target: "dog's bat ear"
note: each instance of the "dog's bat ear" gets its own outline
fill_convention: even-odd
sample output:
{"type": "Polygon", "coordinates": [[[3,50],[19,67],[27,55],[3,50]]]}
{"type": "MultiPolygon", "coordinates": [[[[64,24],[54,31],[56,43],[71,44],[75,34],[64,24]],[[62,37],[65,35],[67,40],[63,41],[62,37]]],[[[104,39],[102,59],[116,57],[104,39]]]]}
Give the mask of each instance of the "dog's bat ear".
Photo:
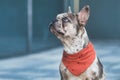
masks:
{"type": "Polygon", "coordinates": [[[90,9],[88,4],[87,6],[83,7],[81,11],[77,14],[78,18],[78,20],[81,26],[85,26],[86,24],[90,14],[90,9]]]}
{"type": "Polygon", "coordinates": [[[70,13],[72,13],[71,8],[69,5],[68,9],[68,13],[72,14],[70,13]]]}

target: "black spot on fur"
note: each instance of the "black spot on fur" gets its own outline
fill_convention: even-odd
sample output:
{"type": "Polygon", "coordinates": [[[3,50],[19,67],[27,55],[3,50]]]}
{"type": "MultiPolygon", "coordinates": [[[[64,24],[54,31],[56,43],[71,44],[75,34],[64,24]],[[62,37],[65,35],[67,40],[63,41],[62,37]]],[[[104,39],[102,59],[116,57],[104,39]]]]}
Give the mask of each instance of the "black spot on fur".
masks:
{"type": "Polygon", "coordinates": [[[65,68],[64,70],[66,73],[67,69],[67,68],[65,68]]]}
{"type": "Polygon", "coordinates": [[[85,80],[89,80],[87,77],[85,80]]]}
{"type": "Polygon", "coordinates": [[[94,79],[91,80],[99,80],[99,78],[97,77],[94,78],[94,79]]]}
{"type": "Polygon", "coordinates": [[[92,75],[95,76],[96,76],[96,72],[93,72],[92,75]]]}
{"type": "Polygon", "coordinates": [[[77,47],[79,45],[74,45],[77,47]]]}
{"type": "Polygon", "coordinates": [[[97,63],[99,70],[99,78],[102,78],[103,72],[103,66],[98,58],[98,63],[97,63]]]}
{"type": "Polygon", "coordinates": [[[79,51],[79,49],[76,50],[79,51]]]}

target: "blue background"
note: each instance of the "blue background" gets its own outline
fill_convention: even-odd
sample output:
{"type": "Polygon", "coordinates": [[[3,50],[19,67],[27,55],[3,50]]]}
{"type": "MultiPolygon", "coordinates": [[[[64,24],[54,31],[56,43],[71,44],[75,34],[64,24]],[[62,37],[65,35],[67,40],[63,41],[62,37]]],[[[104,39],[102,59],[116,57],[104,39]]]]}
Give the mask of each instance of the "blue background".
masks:
{"type": "MultiPolygon", "coordinates": [[[[0,0],[0,58],[2,58],[12,56],[17,56],[27,54],[29,54],[29,51],[27,51],[28,45],[28,37],[27,33],[28,29],[28,25],[27,20],[28,22],[27,15],[27,0],[0,0]]],[[[65,5],[69,5],[73,6],[72,3],[73,2],[72,0],[66,1],[69,3],[65,3],[64,4],[65,0],[51,0],[53,1],[47,0],[33,0],[32,5],[32,19],[32,33],[32,52],[37,52],[42,51],[56,47],[61,46],[61,44],[59,40],[53,35],[49,32],[49,23],[53,20],[55,19],[56,15],[65,11],[66,7],[65,5]]],[[[80,10],[83,6],[88,5],[90,5],[90,17],[86,26],[88,34],[90,38],[91,39],[95,39],[103,40],[107,39],[112,40],[114,39],[119,40],[120,38],[120,9],[119,11],[120,5],[119,6],[120,1],[118,0],[117,1],[111,0],[98,0],[100,1],[94,0],[81,0],[80,3],[80,10]]]]}

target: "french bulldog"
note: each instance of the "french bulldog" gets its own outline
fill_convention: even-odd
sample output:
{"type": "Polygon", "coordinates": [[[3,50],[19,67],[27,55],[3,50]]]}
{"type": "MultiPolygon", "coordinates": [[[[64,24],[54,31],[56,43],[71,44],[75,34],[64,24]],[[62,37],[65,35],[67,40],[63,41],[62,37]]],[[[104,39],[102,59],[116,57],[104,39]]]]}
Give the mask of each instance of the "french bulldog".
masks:
{"type": "Polygon", "coordinates": [[[50,24],[50,30],[62,43],[64,47],[63,56],[62,61],[61,59],[60,68],[59,66],[61,76],[61,80],[105,80],[105,76],[104,72],[103,67],[100,61],[96,55],[94,49],[94,48],[88,37],[87,32],[85,28],[85,26],[88,20],[90,14],[90,10],[89,5],[87,5],[81,9],[80,12],[76,13],[72,13],[72,12],[69,6],[68,12],[59,14],[57,15],[55,20],[50,24]]]}

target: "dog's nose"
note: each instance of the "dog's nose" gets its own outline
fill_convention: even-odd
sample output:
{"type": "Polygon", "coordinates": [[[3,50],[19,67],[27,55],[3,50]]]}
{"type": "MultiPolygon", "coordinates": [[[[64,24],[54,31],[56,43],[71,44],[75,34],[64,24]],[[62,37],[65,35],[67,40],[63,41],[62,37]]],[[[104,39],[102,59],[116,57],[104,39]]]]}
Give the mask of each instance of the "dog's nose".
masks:
{"type": "Polygon", "coordinates": [[[54,25],[58,20],[56,18],[53,22],[54,25]]]}
{"type": "Polygon", "coordinates": [[[59,20],[56,19],[50,23],[49,26],[49,30],[50,32],[52,28],[55,27],[55,23],[59,20]]]}
{"type": "Polygon", "coordinates": [[[49,25],[49,27],[53,26],[53,22],[52,21],[49,25]]]}
{"type": "Polygon", "coordinates": [[[49,26],[54,26],[54,25],[58,20],[56,18],[55,20],[51,22],[49,26]]]}

